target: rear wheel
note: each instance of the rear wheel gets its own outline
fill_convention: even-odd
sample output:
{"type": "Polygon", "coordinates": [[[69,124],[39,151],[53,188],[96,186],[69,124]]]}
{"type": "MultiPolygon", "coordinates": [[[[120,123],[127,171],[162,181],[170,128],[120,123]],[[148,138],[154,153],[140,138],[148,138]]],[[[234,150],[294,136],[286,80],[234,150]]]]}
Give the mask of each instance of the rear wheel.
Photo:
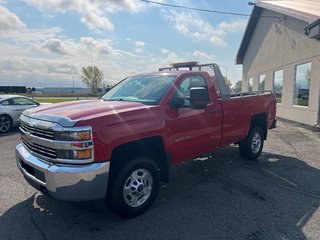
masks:
{"type": "Polygon", "coordinates": [[[10,117],[6,115],[1,115],[0,118],[0,133],[5,133],[9,131],[12,127],[12,121],[10,117]]]}
{"type": "Polygon", "coordinates": [[[260,155],[262,151],[264,142],[264,135],[262,130],[260,126],[255,126],[250,129],[248,136],[244,140],[239,143],[239,149],[240,155],[246,159],[251,160],[256,160],[260,155]]]}
{"type": "Polygon", "coordinates": [[[123,167],[122,167],[111,181],[108,187],[107,199],[107,204],[111,210],[124,217],[134,217],[139,215],[146,211],[153,203],[158,193],[160,185],[160,176],[157,165],[152,159],[145,157],[140,157],[132,160],[123,167]]]}

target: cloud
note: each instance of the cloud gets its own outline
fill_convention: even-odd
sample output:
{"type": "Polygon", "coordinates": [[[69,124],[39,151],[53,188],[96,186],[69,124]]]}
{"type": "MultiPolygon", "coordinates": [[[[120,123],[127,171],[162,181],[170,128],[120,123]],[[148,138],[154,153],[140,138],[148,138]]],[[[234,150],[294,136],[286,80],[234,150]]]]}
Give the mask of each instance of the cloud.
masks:
{"type": "Polygon", "coordinates": [[[135,43],[134,43],[136,47],[135,49],[134,47],[134,52],[136,53],[140,53],[139,54],[143,52],[144,50],[145,42],[141,41],[135,41],[135,43]]]}
{"type": "MultiPolygon", "coordinates": [[[[5,43],[0,41],[0,51],[3,55],[0,59],[0,80],[1,84],[35,86],[69,86],[71,79],[80,75],[80,71],[81,67],[94,64],[108,74],[105,80],[105,84],[112,84],[127,76],[129,73],[130,66],[123,64],[127,61],[131,63],[140,61],[144,57],[113,47],[111,39],[97,39],[90,37],[83,37],[79,40],[69,39],[56,33],[58,29],[54,31],[33,30],[32,35],[40,39],[34,39],[27,34],[28,31],[22,35],[16,34],[17,38],[16,43],[12,44],[5,43]]],[[[81,82],[78,77],[78,81],[75,82],[76,86],[84,86],[81,82]]]]}
{"type": "Polygon", "coordinates": [[[209,62],[207,61],[211,62],[216,60],[216,57],[213,55],[211,55],[211,56],[204,52],[202,52],[198,50],[195,51],[191,54],[198,59],[201,60],[205,61],[209,62]]]}
{"type": "Polygon", "coordinates": [[[4,73],[8,72],[17,71],[21,74],[21,73],[36,74],[42,73],[47,75],[54,75],[63,73],[64,74],[76,74],[76,67],[74,64],[62,61],[58,59],[54,60],[45,59],[39,58],[32,58],[16,56],[16,57],[0,59],[0,71],[4,73]]]}
{"type": "Polygon", "coordinates": [[[52,59],[34,58],[18,56],[7,58],[0,58],[0,70],[3,84],[7,84],[12,85],[13,81],[14,82],[19,85],[19,79],[22,80],[20,84],[27,85],[31,85],[36,84],[31,80],[38,79],[38,86],[43,86],[45,81],[45,85],[49,85],[56,84],[59,80],[69,78],[73,75],[77,73],[77,66],[71,62],[59,59],[52,59]],[[53,80],[56,82],[51,82],[53,80]]]}
{"type": "Polygon", "coordinates": [[[168,54],[170,51],[166,49],[161,49],[161,52],[164,54],[168,54]]]}
{"type": "Polygon", "coordinates": [[[2,6],[0,6],[0,37],[2,36],[6,36],[7,33],[14,32],[26,29],[26,25],[20,20],[18,16],[11,12],[6,8],[2,6]]]}
{"type": "Polygon", "coordinates": [[[84,12],[82,18],[81,17],[81,22],[83,23],[91,29],[101,28],[109,30],[113,30],[114,27],[110,20],[104,17],[100,16],[101,14],[97,11],[98,10],[93,8],[92,11],[88,11],[84,12]]]}
{"type": "Polygon", "coordinates": [[[216,36],[213,36],[209,39],[210,43],[211,43],[216,46],[220,46],[222,47],[227,46],[226,42],[224,42],[221,38],[216,36]]]}
{"type": "Polygon", "coordinates": [[[27,28],[22,31],[11,32],[4,37],[11,39],[15,39],[13,40],[21,44],[28,43],[35,43],[42,42],[42,43],[52,38],[54,38],[60,33],[64,30],[63,29],[59,27],[51,27],[53,28],[48,28],[42,29],[44,28],[36,29],[27,29],[27,28]]]}
{"type": "Polygon", "coordinates": [[[219,28],[225,30],[223,31],[232,32],[240,32],[246,29],[247,21],[242,19],[239,19],[232,22],[222,22],[219,24],[219,28]]]}
{"type": "Polygon", "coordinates": [[[109,30],[113,30],[114,26],[107,15],[109,15],[115,12],[122,11],[136,12],[140,11],[144,9],[146,5],[140,1],[132,0],[107,0],[109,1],[97,0],[92,1],[84,0],[45,0],[23,0],[28,4],[36,7],[42,11],[56,11],[64,13],[71,11],[78,13],[80,16],[81,23],[85,24],[88,28],[93,29],[97,29],[97,28],[109,30]]]}
{"type": "Polygon", "coordinates": [[[163,15],[165,19],[169,21],[177,31],[187,37],[189,37],[195,40],[202,41],[208,41],[212,44],[216,46],[227,46],[227,42],[222,38],[228,34],[228,33],[233,32],[243,31],[246,25],[246,21],[242,20],[237,20],[230,22],[222,22],[216,26],[214,26],[197,15],[192,13],[183,12],[178,12],[174,10],[168,11],[163,11],[163,15]]]}
{"type": "Polygon", "coordinates": [[[104,57],[109,56],[118,57],[132,55],[131,53],[123,51],[119,49],[114,49],[112,45],[112,41],[109,39],[95,39],[91,37],[81,37],[79,43],[72,39],[59,38],[59,36],[55,36],[52,38],[50,38],[43,43],[42,44],[42,40],[39,44],[38,42],[32,45],[32,49],[44,53],[51,53],[61,55],[69,55],[75,57],[80,57],[84,55],[86,56],[90,55],[90,59],[104,57]]]}
{"type": "Polygon", "coordinates": [[[135,44],[137,47],[143,47],[145,44],[145,42],[141,41],[136,41],[135,44]]]}
{"type": "Polygon", "coordinates": [[[107,39],[97,39],[97,40],[91,37],[82,37],[80,41],[80,45],[84,46],[85,48],[94,54],[111,55],[116,55],[119,53],[113,49],[111,45],[111,40],[107,39]]]}
{"type": "Polygon", "coordinates": [[[61,39],[51,38],[53,39],[49,39],[45,44],[43,44],[41,48],[49,51],[55,53],[65,55],[63,54],[68,54],[68,49],[67,51],[66,47],[61,39]]]}

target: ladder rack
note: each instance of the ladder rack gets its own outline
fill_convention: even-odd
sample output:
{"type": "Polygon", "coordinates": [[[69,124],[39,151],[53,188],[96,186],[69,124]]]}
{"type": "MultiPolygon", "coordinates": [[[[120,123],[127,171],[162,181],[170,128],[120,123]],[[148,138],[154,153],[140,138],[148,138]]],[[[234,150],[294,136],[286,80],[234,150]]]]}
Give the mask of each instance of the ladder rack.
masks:
{"type": "Polygon", "coordinates": [[[204,67],[210,67],[214,72],[217,83],[218,84],[222,100],[229,99],[230,99],[231,95],[231,93],[230,89],[227,85],[222,75],[219,67],[218,64],[214,63],[200,64],[198,62],[194,62],[190,61],[192,62],[186,62],[174,63],[169,67],[167,67],[159,68],[159,71],[172,71],[186,70],[184,69],[188,67],[189,71],[202,71],[203,66],[204,67]]]}

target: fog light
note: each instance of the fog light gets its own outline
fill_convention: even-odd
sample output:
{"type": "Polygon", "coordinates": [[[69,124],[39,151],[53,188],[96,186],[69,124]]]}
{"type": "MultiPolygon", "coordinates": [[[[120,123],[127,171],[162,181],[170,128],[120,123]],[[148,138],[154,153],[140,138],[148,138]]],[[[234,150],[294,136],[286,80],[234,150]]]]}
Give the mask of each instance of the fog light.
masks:
{"type": "Polygon", "coordinates": [[[74,151],[75,153],[75,158],[78,159],[87,159],[92,157],[92,153],[91,149],[88,149],[84,150],[78,150],[74,151]]]}
{"type": "Polygon", "coordinates": [[[92,149],[86,149],[84,150],[57,150],[57,157],[61,159],[76,159],[74,160],[88,159],[92,158],[92,149]]]}

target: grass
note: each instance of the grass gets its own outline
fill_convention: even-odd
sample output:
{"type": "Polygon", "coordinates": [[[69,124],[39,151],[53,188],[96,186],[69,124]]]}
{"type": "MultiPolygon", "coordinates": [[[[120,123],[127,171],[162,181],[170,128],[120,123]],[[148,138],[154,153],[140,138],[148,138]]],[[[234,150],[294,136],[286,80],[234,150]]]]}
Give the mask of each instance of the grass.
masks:
{"type": "MultiPolygon", "coordinates": [[[[89,99],[84,97],[81,98],[77,97],[35,97],[35,100],[41,103],[57,103],[73,101],[82,100],[87,100],[89,99]]],[[[90,99],[96,99],[94,98],[89,98],[90,99]]]]}

